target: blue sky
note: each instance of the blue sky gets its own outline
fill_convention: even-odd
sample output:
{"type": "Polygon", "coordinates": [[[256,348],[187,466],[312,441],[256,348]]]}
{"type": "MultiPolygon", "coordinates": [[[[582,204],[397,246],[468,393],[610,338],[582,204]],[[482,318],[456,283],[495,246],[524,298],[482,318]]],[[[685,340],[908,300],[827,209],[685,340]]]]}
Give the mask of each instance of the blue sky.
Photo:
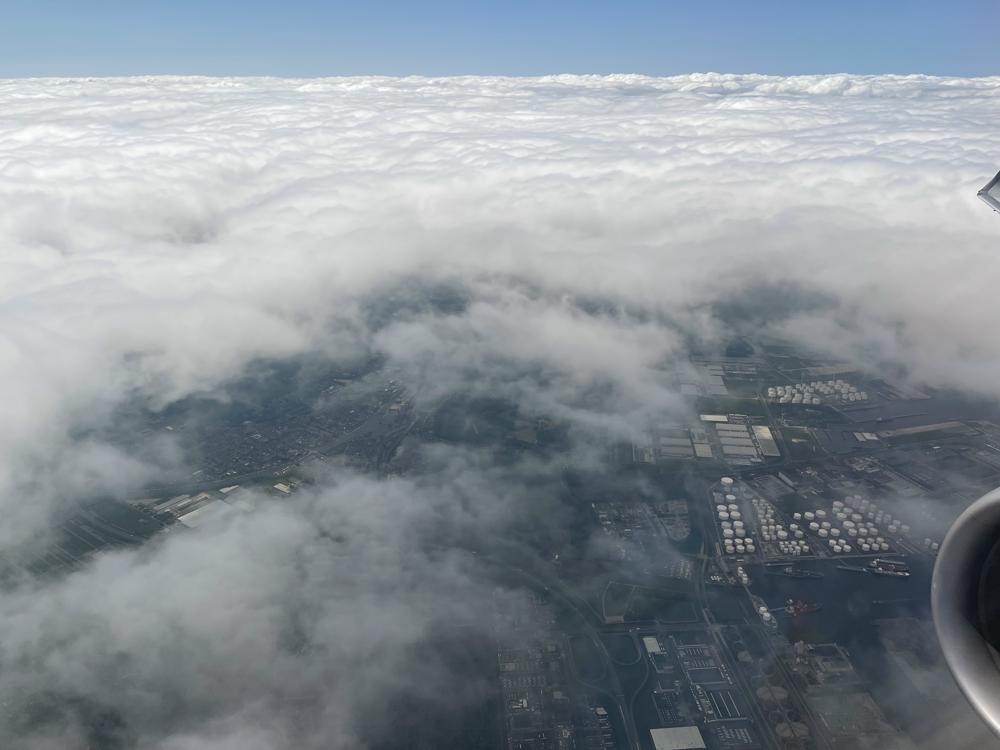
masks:
{"type": "Polygon", "coordinates": [[[352,74],[512,74],[639,72],[660,75],[698,71],[759,72],[775,74],[913,72],[953,75],[1000,74],[1000,51],[995,38],[1000,25],[1000,1],[991,0],[755,0],[598,2],[553,0],[487,2],[427,0],[358,2],[190,0],[146,2],[140,0],[0,0],[0,77],[48,75],[117,75],[154,73],[306,76],[352,74]]]}

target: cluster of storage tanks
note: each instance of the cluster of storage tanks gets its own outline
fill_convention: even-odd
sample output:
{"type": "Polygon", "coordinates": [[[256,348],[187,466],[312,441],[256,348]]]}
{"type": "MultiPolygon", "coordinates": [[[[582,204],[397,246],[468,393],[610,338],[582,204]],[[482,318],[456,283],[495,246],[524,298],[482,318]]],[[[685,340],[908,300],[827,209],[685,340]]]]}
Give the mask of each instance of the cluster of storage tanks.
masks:
{"type": "Polygon", "coordinates": [[[838,380],[817,381],[771,387],[767,387],[767,398],[778,403],[807,404],[819,405],[825,400],[833,400],[844,402],[865,401],[869,399],[866,391],[860,391],[857,387],[838,379],[838,380]]]}
{"type": "Polygon", "coordinates": [[[822,509],[793,514],[796,520],[808,525],[809,530],[826,542],[830,550],[835,554],[856,552],[865,553],[887,553],[890,548],[889,540],[881,534],[906,533],[910,528],[901,524],[899,520],[878,509],[874,503],[857,495],[847,496],[846,501],[834,501],[830,513],[822,509]],[[880,525],[887,526],[888,532],[883,532],[880,525]]]}
{"type": "Polygon", "coordinates": [[[734,490],[734,480],[729,477],[723,477],[721,481],[725,503],[717,503],[716,508],[717,516],[722,535],[724,552],[729,555],[752,554],[756,552],[756,544],[754,539],[750,534],[739,508],[734,490]]]}
{"type": "MultiPolygon", "coordinates": [[[[883,526],[888,535],[895,537],[901,536],[910,537],[911,527],[892,515],[878,508],[877,504],[864,498],[859,494],[845,496],[845,502],[835,501],[834,506],[835,513],[839,509],[838,520],[842,513],[845,517],[843,521],[845,525],[850,521],[856,524],[863,523],[868,530],[868,542],[872,552],[883,552],[888,551],[884,541],[876,547],[871,538],[871,530],[875,529],[877,534],[883,526]]],[[[928,538],[924,538],[924,546],[928,551],[936,552],[940,545],[928,538]]],[[[855,526],[858,531],[858,536],[864,536],[862,526],[855,526]]],[[[868,551],[862,545],[862,551],[868,551]]],[[[875,539],[882,540],[877,535],[875,539]]]]}
{"type": "Polygon", "coordinates": [[[758,614],[765,625],[771,626],[775,625],[774,617],[771,613],[766,606],[758,606],[758,614]]]}
{"type": "Polygon", "coordinates": [[[749,586],[749,577],[744,568],[739,565],[736,569],[736,577],[740,584],[744,586],[749,586]]]}
{"type": "Polygon", "coordinates": [[[775,508],[765,499],[755,497],[752,502],[762,541],[774,543],[782,554],[796,556],[809,553],[810,549],[804,533],[797,523],[790,524],[787,529],[776,514],[775,508]]]}

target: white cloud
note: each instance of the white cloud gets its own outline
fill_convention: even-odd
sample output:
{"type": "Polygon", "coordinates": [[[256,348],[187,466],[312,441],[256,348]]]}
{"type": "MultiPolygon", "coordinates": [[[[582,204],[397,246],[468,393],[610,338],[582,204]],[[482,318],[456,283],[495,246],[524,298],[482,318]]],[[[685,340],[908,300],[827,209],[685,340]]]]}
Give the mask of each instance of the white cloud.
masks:
{"type": "MultiPolygon", "coordinates": [[[[310,80],[162,78],[0,81],[0,507],[7,519],[0,545],[43,523],[49,507],[79,486],[116,489],[177,460],[174,455],[133,457],[74,435],[106,422],[121,399],[139,394],[158,404],[217,388],[259,358],[283,358],[314,351],[345,358],[376,350],[424,381],[424,397],[467,387],[509,395],[580,424],[625,429],[650,411],[679,408],[661,366],[682,352],[682,330],[718,338],[713,305],[756,290],[796,284],[836,305],[782,322],[782,330],[843,354],[903,365],[918,379],[1000,397],[999,221],[973,195],[999,165],[1000,78],[948,79],[911,76],[773,78],[706,74],[660,79],[631,76],[594,77],[310,80]],[[407,283],[457,288],[464,305],[447,315],[416,311],[371,325],[371,303],[407,283]],[[603,410],[581,402],[581,393],[603,384],[614,396],[603,410]]],[[[67,586],[0,600],[0,627],[10,628],[13,600],[29,623],[45,621],[60,606],[113,630],[136,605],[143,580],[184,579],[176,604],[179,636],[205,640],[251,572],[211,557],[212,542],[189,541],[164,547],[141,565],[110,576],[108,560],[82,574],[108,583],[115,605],[96,613],[67,586]],[[209,577],[176,574],[185,555],[205,556],[209,577]]],[[[237,709],[227,704],[178,730],[169,747],[269,746],[281,737],[241,739],[237,709]]],[[[75,690],[98,679],[104,666],[82,634],[70,649],[51,653],[74,660],[75,690]]],[[[251,669],[222,650],[218,667],[232,681],[258,687],[253,700],[272,700],[269,683],[227,670],[251,669]]],[[[302,581],[277,563],[281,573],[259,603],[302,581]]],[[[280,518],[271,541],[281,552],[281,529],[302,522],[280,518]]],[[[266,621],[243,633],[267,643],[266,621]]],[[[127,655],[151,646],[137,630],[127,655]]],[[[168,736],[164,717],[152,716],[158,740],[168,736]]],[[[40,681],[59,670],[36,665],[40,681]]]]}

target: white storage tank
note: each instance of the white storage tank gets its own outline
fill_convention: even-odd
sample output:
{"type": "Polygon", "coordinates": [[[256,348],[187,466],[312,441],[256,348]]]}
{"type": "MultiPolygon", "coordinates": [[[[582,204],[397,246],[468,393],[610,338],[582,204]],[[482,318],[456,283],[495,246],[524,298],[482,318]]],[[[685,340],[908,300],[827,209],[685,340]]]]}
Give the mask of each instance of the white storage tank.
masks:
{"type": "Polygon", "coordinates": [[[829,535],[829,531],[826,529],[821,529],[818,531],[818,535],[825,538],[829,535]]]}
{"type": "Polygon", "coordinates": [[[724,529],[723,532],[723,536],[726,538],[732,538],[734,535],[734,531],[731,529],[724,529]]]}
{"type": "Polygon", "coordinates": [[[730,517],[729,513],[726,511],[719,511],[718,513],[718,517],[720,521],[728,521],[730,517]]]}
{"type": "Polygon", "coordinates": [[[809,525],[810,530],[814,531],[814,532],[818,530],[820,528],[818,523],[812,521],[809,525]]]}

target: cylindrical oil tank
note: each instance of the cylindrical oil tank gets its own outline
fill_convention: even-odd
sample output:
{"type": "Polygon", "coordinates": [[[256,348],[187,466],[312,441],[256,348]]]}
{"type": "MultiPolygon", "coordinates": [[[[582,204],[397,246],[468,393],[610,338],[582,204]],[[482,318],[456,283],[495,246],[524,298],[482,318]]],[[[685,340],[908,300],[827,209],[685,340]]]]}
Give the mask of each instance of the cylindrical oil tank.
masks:
{"type": "Polygon", "coordinates": [[[756,691],[756,695],[761,704],[769,709],[782,706],[788,702],[788,694],[784,687],[768,685],[760,686],[756,691]]]}
{"type": "Polygon", "coordinates": [[[782,722],[777,724],[774,729],[776,735],[781,743],[785,743],[798,744],[803,743],[809,739],[810,733],[808,726],[802,722],[795,721],[793,722],[782,722]]]}

